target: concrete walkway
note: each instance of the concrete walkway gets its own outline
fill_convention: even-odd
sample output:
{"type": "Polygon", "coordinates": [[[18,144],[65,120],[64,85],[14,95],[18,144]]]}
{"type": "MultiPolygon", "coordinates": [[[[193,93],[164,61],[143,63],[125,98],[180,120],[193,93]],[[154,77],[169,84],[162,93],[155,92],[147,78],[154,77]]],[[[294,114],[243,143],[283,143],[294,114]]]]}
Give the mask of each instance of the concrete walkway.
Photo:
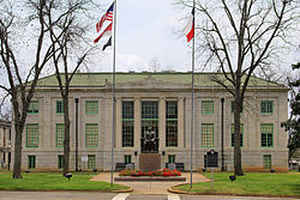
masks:
{"type": "MultiPolygon", "coordinates": [[[[183,174],[181,175],[186,177],[186,181],[184,183],[183,181],[179,182],[149,182],[151,181],[143,182],[123,182],[125,181],[113,182],[117,184],[126,185],[132,187],[134,191],[132,192],[135,194],[168,194],[168,193],[167,189],[172,186],[180,184],[189,183],[190,183],[190,173],[181,173],[183,174]]],[[[110,182],[111,174],[106,172],[98,174],[92,178],[91,181],[101,181],[110,182]]],[[[210,180],[205,177],[199,173],[195,172],[194,174],[193,172],[193,183],[198,182],[207,182],[210,180]]],[[[114,173],[114,177],[118,176],[118,173],[114,173]]]]}

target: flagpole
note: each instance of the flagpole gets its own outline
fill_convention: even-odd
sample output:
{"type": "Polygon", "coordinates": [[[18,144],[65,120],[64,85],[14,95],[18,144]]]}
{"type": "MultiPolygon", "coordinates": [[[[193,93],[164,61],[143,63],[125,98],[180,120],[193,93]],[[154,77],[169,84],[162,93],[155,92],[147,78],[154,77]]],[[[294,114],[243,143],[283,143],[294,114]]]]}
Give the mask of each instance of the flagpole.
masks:
{"type": "Polygon", "coordinates": [[[115,85],[115,81],[116,63],[116,29],[117,19],[116,21],[117,15],[117,0],[115,0],[114,3],[113,25],[113,48],[113,71],[112,76],[113,80],[112,87],[112,99],[113,103],[112,110],[112,140],[111,159],[111,188],[113,184],[114,161],[114,155],[115,137],[115,133],[116,127],[115,129],[116,121],[116,104],[115,85]]]}
{"type": "Polygon", "coordinates": [[[195,0],[193,0],[193,30],[194,34],[192,48],[192,101],[191,124],[191,128],[190,149],[190,188],[192,188],[193,174],[192,175],[193,165],[193,144],[194,126],[194,78],[195,60],[195,36],[196,38],[195,29],[195,0]]]}

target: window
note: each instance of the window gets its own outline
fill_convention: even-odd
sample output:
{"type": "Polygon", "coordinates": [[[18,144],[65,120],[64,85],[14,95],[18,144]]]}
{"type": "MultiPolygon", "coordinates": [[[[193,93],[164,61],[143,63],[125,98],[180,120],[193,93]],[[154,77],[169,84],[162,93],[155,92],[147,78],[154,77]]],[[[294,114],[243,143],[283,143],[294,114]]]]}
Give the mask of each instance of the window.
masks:
{"type": "Polygon", "coordinates": [[[26,129],[26,147],[31,148],[35,148],[39,146],[39,125],[37,124],[27,124],[26,129]]]}
{"type": "Polygon", "coordinates": [[[56,147],[63,147],[64,145],[64,124],[56,124],[56,147]]]}
{"type": "Polygon", "coordinates": [[[166,146],[169,147],[177,147],[178,143],[178,117],[177,106],[177,102],[175,101],[167,101],[166,104],[166,146]]]}
{"type": "Polygon", "coordinates": [[[201,104],[201,113],[205,115],[209,114],[213,114],[214,112],[214,101],[202,101],[201,104]]]}
{"type": "Polygon", "coordinates": [[[267,101],[261,101],[261,113],[266,114],[271,114],[273,111],[273,101],[265,100],[267,101]]]}
{"type": "Polygon", "coordinates": [[[89,147],[97,147],[98,145],[98,125],[96,124],[86,124],[85,133],[86,131],[86,146],[89,147]]]}
{"type": "Polygon", "coordinates": [[[168,155],[168,163],[175,163],[175,157],[176,159],[175,155],[168,155]]]}
{"type": "Polygon", "coordinates": [[[39,102],[37,101],[31,101],[30,105],[29,103],[28,113],[33,114],[39,113],[39,102]]]}
{"type": "Polygon", "coordinates": [[[96,155],[88,155],[88,169],[95,169],[96,167],[96,155]]]}
{"type": "MultiPolygon", "coordinates": [[[[235,106],[234,101],[231,101],[231,112],[234,112],[235,110],[235,106]]],[[[243,108],[242,106],[240,112],[242,113],[243,112],[243,108]]]]}
{"type": "Polygon", "coordinates": [[[131,155],[124,155],[124,163],[126,164],[130,164],[131,162],[131,155]]]}
{"type": "Polygon", "coordinates": [[[123,101],[122,104],[122,147],[133,147],[134,145],[134,102],[130,101],[123,101]]]}
{"type": "Polygon", "coordinates": [[[64,113],[64,108],[63,101],[59,100],[61,101],[56,101],[56,113],[60,114],[64,113]]]}
{"type": "MultiPolygon", "coordinates": [[[[235,142],[234,131],[234,124],[232,124],[231,129],[231,144],[233,148],[235,143],[234,140],[235,142]]],[[[243,128],[243,124],[240,124],[240,136],[241,134],[240,141],[240,145],[242,148],[243,144],[243,132],[244,132],[243,128]]]]}
{"type": "Polygon", "coordinates": [[[214,124],[209,124],[203,123],[201,126],[201,146],[204,147],[213,147],[214,145],[214,124]]]}
{"type": "Polygon", "coordinates": [[[86,111],[86,114],[97,114],[98,112],[98,101],[86,101],[85,107],[86,111]]]}
{"type": "Polygon", "coordinates": [[[31,169],[36,168],[36,156],[34,155],[29,155],[28,158],[28,168],[31,169]]]}
{"type": "Polygon", "coordinates": [[[64,156],[62,155],[58,155],[58,169],[59,169],[63,168],[64,164],[64,156]]]}
{"type": "Polygon", "coordinates": [[[271,169],[272,167],[272,156],[270,155],[263,155],[263,165],[265,169],[271,169]]]}
{"type": "MultiPolygon", "coordinates": [[[[158,138],[158,124],[159,120],[158,113],[158,102],[156,101],[142,101],[142,117],[141,126],[142,138],[144,138],[145,137],[147,132],[149,132],[149,131],[154,133],[156,138],[158,138]]],[[[154,151],[158,151],[158,142],[156,141],[154,149],[154,151]]],[[[145,145],[142,145],[142,152],[144,152],[146,151],[145,147],[146,149],[145,145]]]]}
{"type": "Polygon", "coordinates": [[[273,124],[262,124],[261,127],[261,146],[264,147],[272,147],[273,145],[273,124]]]}

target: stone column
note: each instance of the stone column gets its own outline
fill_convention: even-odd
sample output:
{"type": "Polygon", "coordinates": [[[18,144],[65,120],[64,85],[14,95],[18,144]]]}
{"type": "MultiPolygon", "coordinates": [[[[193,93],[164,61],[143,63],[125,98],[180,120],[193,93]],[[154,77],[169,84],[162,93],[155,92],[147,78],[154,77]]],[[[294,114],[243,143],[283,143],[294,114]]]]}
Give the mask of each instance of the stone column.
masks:
{"type": "Polygon", "coordinates": [[[159,151],[164,151],[166,146],[166,142],[165,138],[166,132],[165,128],[166,124],[166,97],[161,97],[159,101],[159,151]]]}
{"type": "Polygon", "coordinates": [[[182,148],[183,150],[184,146],[184,130],[185,132],[184,127],[184,97],[179,97],[178,100],[178,148],[182,148]]]}
{"type": "Polygon", "coordinates": [[[138,170],[139,166],[139,159],[138,159],[141,152],[140,153],[141,147],[141,140],[140,142],[141,136],[141,99],[138,97],[137,96],[134,100],[134,148],[138,153],[137,157],[136,155],[135,157],[136,161],[136,167],[138,170]]]}
{"type": "Polygon", "coordinates": [[[115,123],[116,127],[115,140],[115,145],[116,149],[120,149],[122,146],[122,100],[119,96],[116,100],[116,125],[115,123]]]}

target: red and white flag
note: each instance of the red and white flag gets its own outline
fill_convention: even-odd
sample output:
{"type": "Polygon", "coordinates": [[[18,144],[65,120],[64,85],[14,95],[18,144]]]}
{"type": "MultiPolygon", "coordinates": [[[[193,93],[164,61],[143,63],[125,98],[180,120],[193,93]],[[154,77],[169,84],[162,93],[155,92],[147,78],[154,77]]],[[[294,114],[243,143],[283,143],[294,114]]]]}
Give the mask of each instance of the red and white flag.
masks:
{"type": "Polygon", "coordinates": [[[112,23],[113,17],[114,3],[112,3],[108,10],[106,12],[101,18],[100,20],[96,25],[96,31],[98,32],[100,31],[102,27],[104,22],[107,21],[111,21],[112,23]]]}
{"type": "Polygon", "coordinates": [[[189,17],[188,23],[184,29],[184,33],[187,38],[187,42],[189,42],[193,39],[194,35],[194,14],[195,14],[194,10],[195,12],[194,8],[193,8],[191,13],[189,17]]]}
{"type": "Polygon", "coordinates": [[[112,36],[112,23],[110,23],[106,28],[94,41],[94,43],[96,43],[104,36],[112,36]]]}

